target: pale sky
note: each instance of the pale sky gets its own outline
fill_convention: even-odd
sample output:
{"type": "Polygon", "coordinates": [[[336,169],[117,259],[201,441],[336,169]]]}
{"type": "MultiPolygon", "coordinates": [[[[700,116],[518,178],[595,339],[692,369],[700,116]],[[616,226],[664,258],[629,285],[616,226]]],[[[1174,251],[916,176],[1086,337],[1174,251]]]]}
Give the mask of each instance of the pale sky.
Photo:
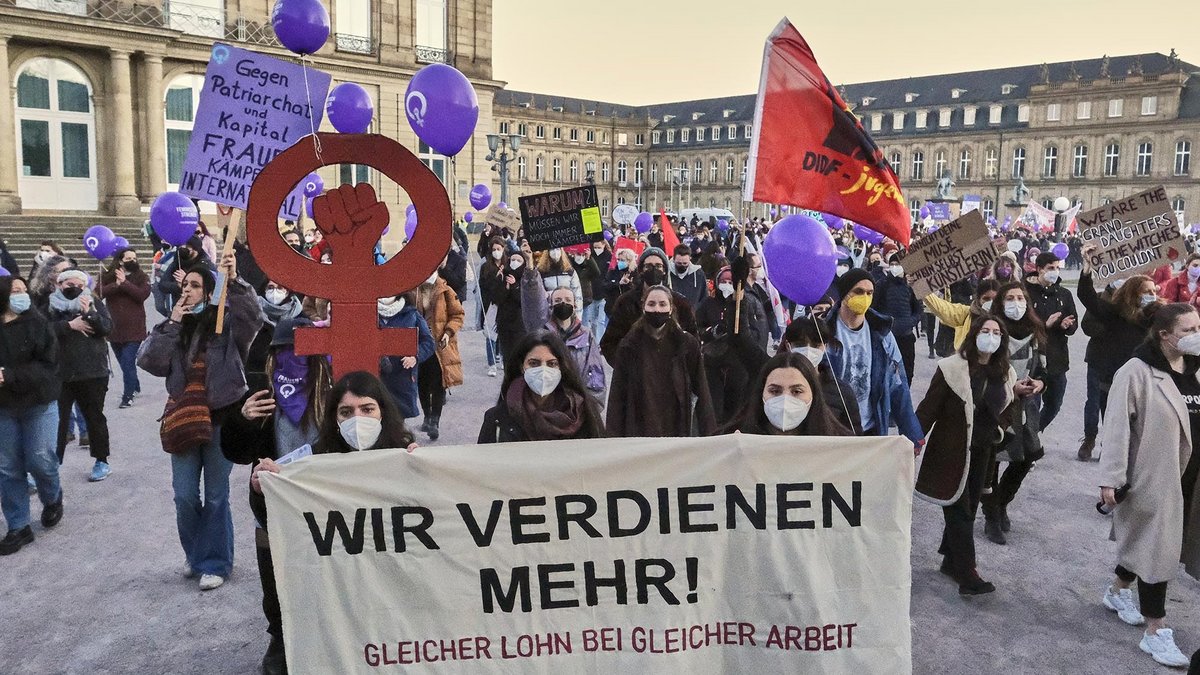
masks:
{"type": "Polygon", "coordinates": [[[859,2],[810,0],[493,0],[494,77],[513,89],[635,105],[753,93],[757,91],[764,40],[779,20],[787,15],[809,43],[828,78],[838,84],[1041,63],[1177,50],[1182,60],[1200,66],[1200,0],[994,0],[859,2]]]}

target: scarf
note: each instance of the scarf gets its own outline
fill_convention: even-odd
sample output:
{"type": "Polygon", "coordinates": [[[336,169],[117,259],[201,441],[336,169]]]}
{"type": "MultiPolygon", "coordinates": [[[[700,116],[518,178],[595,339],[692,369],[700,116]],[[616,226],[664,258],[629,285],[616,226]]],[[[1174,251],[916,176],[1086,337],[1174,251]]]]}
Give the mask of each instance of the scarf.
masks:
{"type": "Polygon", "coordinates": [[[377,309],[380,316],[384,318],[391,318],[398,314],[405,306],[405,301],[402,297],[389,304],[385,305],[377,302],[377,309]]]}
{"type": "Polygon", "coordinates": [[[90,289],[84,288],[82,293],[74,299],[68,300],[62,293],[61,289],[56,289],[49,297],[49,303],[52,309],[60,312],[71,313],[82,313],[82,307],[80,299],[84,297],[92,298],[90,289]]]}
{"type": "Polygon", "coordinates": [[[274,370],[272,374],[272,381],[275,399],[281,410],[293,424],[298,426],[308,407],[306,380],[308,367],[307,357],[296,355],[292,349],[285,349],[276,354],[274,370]]]}
{"type": "Polygon", "coordinates": [[[290,295],[287,301],[282,305],[276,305],[268,301],[262,296],[258,297],[259,304],[267,318],[268,322],[276,326],[281,320],[294,318],[300,314],[302,307],[300,302],[295,295],[290,295]]]}
{"type": "Polygon", "coordinates": [[[529,389],[523,378],[516,378],[510,385],[505,396],[505,402],[509,413],[532,440],[559,440],[573,437],[582,426],[585,402],[582,396],[573,392],[567,392],[562,385],[542,401],[529,389]]]}

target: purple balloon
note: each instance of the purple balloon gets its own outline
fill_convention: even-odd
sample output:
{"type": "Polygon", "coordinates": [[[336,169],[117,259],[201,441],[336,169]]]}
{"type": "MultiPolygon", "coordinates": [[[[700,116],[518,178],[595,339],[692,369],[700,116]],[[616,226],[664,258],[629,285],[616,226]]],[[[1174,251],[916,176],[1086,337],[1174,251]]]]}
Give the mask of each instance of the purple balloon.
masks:
{"type": "Polygon", "coordinates": [[[776,223],[763,242],[763,253],[772,283],[780,292],[798,304],[809,305],[818,301],[825,293],[834,278],[837,259],[832,238],[823,224],[805,215],[795,214],[786,217],[776,223]]]}
{"type": "Polygon", "coordinates": [[[188,197],[178,192],[164,192],[155,199],[150,210],[150,224],[161,240],[175,246],[183,245],[193,236],[199,223],[199,212],[194,202],[188,197]]]}
{"type": "Polygon", "coordinates": [[[330,21],[328,13],[323,4],[318,0],[276,0],[271,17],[273,29],[281,44],[294,53],[305,55],[312,54],[320,50],[330,35],[330,21]]]}
{"type": "Polygon", "coordinates": [[[788,213],[790,208],[789,206],[785,204],[786,205],[782,205],[779,207],[781,213],[788,213]]]}
{"type": "Polygon", "coordinates": [[[778,214],[778,210],[773,207],[769,209],[769,214],[772,219],[776,218],[778,214]]]}
{"type": "Polygon", "coordinates": [[[312,172],[303,180],[303,192],[304,196],[310,199],[317,197],[324,191],[324,185],[323,180],[319,174],[312,172]]]}
{"type": "Polygon", "coordinates": [[[115,236],[109,227],[102,225],[94,225],[87,230],[83,237],[83,244],[86,251],[96,259],[104,259],[111,255],[115,249],[115,236]]]}
{"type": "Polygon", "coordinates": [[[920,207],[919,213],[920,219],[924,220],[930,216],[930,210],[927,204],[920,207]]]}
{"type": "Polygon", "coordinates": [[[417,224],[417,215],[414,207],[413,210],[409,211],[406,215],[405,225],[404,228],[406,239],[411,241],[414,235],[417,224]]]}
{"type": "Polygon", "coordinates": [[[718,219],[716,227],[718,231],[723,232],[727,232],[729,228],[729,221],[726,219],[718,219]]]}
{"type": "Polygon", "coordinates": [[[473,212],[468,211],[464,213],[464,217],[463,218],[465,222],[469,223],[473,222],[473,212]]]}
{"type": "Polygon", "coordinates": [[[477,184],[471,190],[469,196],[470,202],[474,209],[479,210],[485,209],[490,204],[492,197],[491,189],[486,184],[477,184]]]}
{"type": "Polygon", "coordinates": [[[842,260],[848,260],[852,257],[849,249],[844,246],[839,245],[835,247],[835,254],[837,259],[842,260]]]}
{"type": "Polygon", "coordinates": [[[882,243],[884,239],[884,235],[859,224],[853,225],[853,232],[856,238],[873,245],[878,245],[882,243]]]}
{"type": "Polygon", "coordinates": [[[406,117],[417,136],[439,154],[453,156],[462,150],[473,134],[479,117],[479,107],[476,93],[468,79],[456,69],[446,64],[435,63],[424,67],[414,75],[408,86],[405,97],[406,117]]]}
{"type": "Polygon", "coordinates": [[[11,275],[11,273],[6,269],[4,267],[0,267],[0,277],[12,276],[11,275]]]}
{"type": "Polygon", "coordinates": [[[131,248],[127,239],[123,237],[118,236],[114,238],[114,252],[118,249],[127,248],[131,248]]]}
{"type": "Polygon", "coordinates": [[[842,228],[845,224],[842,218],[831,214],[822,214],[822,219],[829,229],[837,230],[842,228]]]}
{"type": "Polygon", "coordinates": [[[502,201],[497,204],[498,208],[503,209],[508,209],[508,205],[504,202],[502,201]]]}
{"type": "Polygon", "coordinates": [[[653,223],[653,216],[649,213],[645,211],[641,211],[636,217],[634,221],[634,226],[638,233],[644,233],[649,232],[653,223]]]}
{"type": "Polygon", "coordinates": [[[987,224],[990,226],[995,226],[996,224],[996,220],[994,216],[992,216],[987,219],[987,224]]]}
{"type": "Polygon", "coordinates": [[[373,105],[367,91],[360,85],[350,82],[345,82],[335,87],[329,94],[326,103],[326,112],[331,123],[338,132],[350,134],[365,133],[369,128],[373,114],[373,105]]]}
{"type": "Polygon", "coordinates": [[[603,231],[603,235],[606,240],[611,243],[614,239],[614,233],[610,230],[606,229],[603,231]]]}
{"type": "Polygon", "coordinates": [[[1066,243],[1060,242],[1053,245],[1051,252],[1061,260],[1065,260],[1069,253],[1069,249],[1066,243]]]}

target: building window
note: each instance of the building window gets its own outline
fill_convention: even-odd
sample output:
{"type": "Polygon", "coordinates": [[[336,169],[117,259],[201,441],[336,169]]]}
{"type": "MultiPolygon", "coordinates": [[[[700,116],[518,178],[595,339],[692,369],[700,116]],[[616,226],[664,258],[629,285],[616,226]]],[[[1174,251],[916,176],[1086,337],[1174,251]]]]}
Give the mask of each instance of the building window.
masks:
{"type": "Polygon", "coordinates": [[[923,180],[923,151],[918,150],[913,152],[912,165],[912,179],[918,181],[923,180]]]}
{"type": "Polygon", "coordinates": [[[656,130],[651,132],[651,140],[652,144],[656,145],[661,142],[661,132],[656,130]]]}
{"type": "Polygon", "coordinates": [[[735,164],[733,159],[726,159],[725,176],[725,183],[733,183],[734,181],[735,164]]]}
{"type": "Polygon", "coordinates": [[[551,168],[551,182],[561,182],[562,180],[561,159],[556,157],[552,159],[551,168]]]}
{"type": "Polygon", "coordinates": [[[509,132],[509,122],[505,121],[499,122],[499,133],[506,136],[509,132]]]}
{"type": "Polygon", "coordinates": [[[711,129],[711,140],[715,142],[716,141],[720,141],[721,137],[721,126],[713,126],[711,129]]]}
{"type": "Polygon", "coordinates": [[[636,133],[635,136],[635,143],[634,141],[635,146],[645,146],[645,133],[636,133]]]}
{"type": "MultiPolygon", "coordinates": [[[[447,172],[448,162],[445,156],[437,153],[423,142],[419,142],[418,153],[419,158],[439,179],[445,186],[448,178],[447,172]]],[[[363,183],[369,183],[369,168],[364,165],[356,165],[358,174],[356,182],[363,183]]],[[[344,177],[342,182],[349,182],[344,177]]],[[[349,166],[342,164],[343,169],[349,166]]]]}
{"type": "Polygon", "coordinates": [[[1047,121],[1060,121],[1061,117],[1061,104],[1057,103],[1051,103],[1047,105],[1047,121]]]}
{"type": "MultiPolygon", "coordinates": [[[[223,0],[196,0],[188,3],[169,3],[165,11],[168,21],[168,28],[186,33],[224,39],[225,35],[225,18],[223,0]]],[[[85,5],[85,2],[65,3],[60,0],[51,4],[54,11],[62,11],[63,6],[71,4],[85,5]]],[[[342,11],[337,14],[339,33],[344,32],[341,25],[342,11]]],[[[367,17],[368,31],[358,35],[369,35],[369,17],[367,17]]],[[[79,11],[78,15],[84,15],[85,11],[79,11]]],[[[42,8],[35,4],[34,8],[42,8]]],[[[19,2],[18,7],[24,4],[19,2]]]]}
{"type": "Polygon", "coordinates": [[[878,113],[871,114],[871,131],[880,131],[882,123],[882,114],[878,113]]]}
{"type": "Polygon", "coordinates": [[[985,169],[984,174],[985,178],[992,179],[996,178],[998,174],[998,150],[995,148],[988,148],[985,152],[985,169]]]}
{"type": "Polygon", "coordinates": [[[960,155],[958,178],[961,180],[970,180],[971,153],[970,149],[962,149],[960,155]]]}
{"type": "Polygon", "coordinates": [[[1029,104],[1021,104],[1018,106],[1017,121],[1020,122],[1026,123],[1029,121],[1030,109],[1029,104]]]}
{"type": "Polygon", "coordinates": [[[1135,173],[1138,176],[1149,176],[1151,172],[1153,145],[1149,141],[1138,144],[1135,173]]]}
{"type": "Polygon", "coordinates": [[[1176,143],[1175,150],[1174,175],[1179,176],[1185,176],[1190,174],[1190,141],[1185,140],[1181,140],[1176,143]]]}
{"type": "Polygon", "coordinates": [[[569,131],[569,140],[573,142],[578,142],[579,136],[578,129],[572,127],[569,131]]]}
{"type": "Polygon", "coordinates": [[[727,210],[731,210],[732,206],[732,201],[731,199],[727,197],[724,201],[724,208],[727,210]]]}
{"type": "Polygon", "coordinates": [[[568,167],[568,171],[569,181],[574,182],[579,182],[579,167],[577,159],[573,158],[569,160],[568,167]]]}
{"type": "MultiPolygon", "coordinates": [[[[165,98],[166,156],[167,164],[167,183],[171,186],[178,186],[182,173],[183,165],[190,142],[194,119],[204,82],[203,75],[180,75],[173,80],[167,90],[165,98]]],[[[20,80],[18,86],[18,97],[20,106],[20,80]]]]}
{"type": "Polygon", "coordinates": [[[640,160],[634,163],[634,179],[635,185],[641,185],[644,179],[644,173],[645,169],[643,161],[640,160]]]}
{"type": "Polygon", "coordinates": [[[1088,149],[1086,145],[1075,145],[1073,153],[1072,177],[1081,178],[1086,177],[1087,173],[1088,153],[1088,149]]]}
{"type": "Polygon", "coordinates": [[[927,111],[916,111],[916,128],[922,129],[926,127],[928,114],[927,111]]]}
{"type": "Polygon", "coordinates": [[[900,151],[893,151],[890,156],[889,163],[892,169],[893,173],[899,177],[902,158],[900,151]]]}
{"type": "Polygon", "coordinates": [[[949,127],[951,123],[952,109],[941,109],[939,112],[939,127],[949,127]]]}
{"type": "Polygon", "coordinates": [[[991,219],[995,214],[995,202],[990,197],[982,201],[982,210],[985,220],[991,219]]]}
{"type": "Polygon", "coordinates": [[[1114,177],[1117,175],[1120,155],[1120,145],[1114,141],[1106,145],[1104,153],[1104,162],[1103,175],[1106,177],[1114,177]]]}
{"type": "Polygon", "coordinates": [[[537,181],[544,181],[544,158],[540,155],[535,158],[535,170],[534,179],[537,181]]]}
{"type": "Polygon", "coordinates": [[[933,178],[935,179],[939,179],[946,174],[947,161],[945,150],[938,150],[935,155],[935,166],[933,178]]]}
{"type": "Polygon", "coordinates": [[[608,198],[603,198],[601,201],[601,215],[604,217],[608,217],[610,208],[610,202],[608,198]]]}
{"type": "Polygon", "coordinates": [[[714,159],[710,163],[710,169],[709,180],[710,184],[714,184],[718,182],[719,176],[719,164],[718,160],[714,159]]]}
{"type": "Polygon", "coordinates": [[[611,167],[609,161],[604,161],[601,166],[601,182],[606,183],[610,182],[611,178],[611,167]]]}
{"type": "Polygon", "coordinates": [[[524,123],[517,123],[517,134],[525,138],[528,134],[527,125],[524,123]]]}
{"type": "MultiPolygon", "coordinates": [[[[342,0],[335,3],[335,15],[336,27],[335,44],[337,50],[342,51],[370,54],[374,52],[372,43],[371,10],[370,3],[350,2],[342,0]]],[[[221,33],[213,37],[225,38],[223,9],[220,18],[221,33]]],[[[173,12],[175,6],[183,3],[168,3],[168,8],[173,12]]]]}
{"type": "Polygon", "coordinates": [[[705,128],[701,127],[697,127],[695,131],[696,142],[703,142],[705,139],[705,128]]]}
{"type": "Polygon", "coordinates": [[[554,127],[552,133],[552,139],[556,141],[562,141],[562,127],[554,127]]]}
{"type": "Polygon", "coordinates": [[[601,133],[601,144],[605,145],[609,145],[609,132],[605,131],[601,133]]]}
{"type": "Polygon", "coordinates": [[[743,138],[748,140],[752,138],[752,124],[745,124],[743,127],[743,138]]]}
{"type": "Polygon", "coordinates": [[[1157,96],[1144,96],[1141,100],[1141,115],[1146,116],[1154,116],[1157,112],[1157,96]]]}
{"type": "Polygon", "coordinates": [[[966,106],[964,109],[964,125],[969,127],[975,125],[976,121],[976,116],[977,110],[975,106],[966,106]]]}
{"type": "Polygon", "coordinates": [[[619,160],[617,163],[617,179],[618,183],[626,183],[628,179],[628,165],[626,160],[619,160]]]}
{"type": "Polygon", "coordinates": [[[1058,151],[1056,146],[1050,145],[1045,147],[1044,152],[1043,170],[1042,173],[1043,178],[1055,178],[1057,174],[1058,151]]]}
{"type": "Polygon", "coordinates": [[[1123,99],[1112,99],[1108,101],[1108,118],[1118,118],[1123,116],[1123,99]]]}
{"type": "Polygon", "coordinates": [[[729,140],[736,140],[737,136],[737,124],[729,124],[726,129],[727,133],[726,135],[729,140]]]}
{"type": "Polygon", "coordinates": [[[892,129],[896,131],[901,131],[904,127],[904,122],[905,112],[894,112],[893,114],[892,129]]]}
{"type": "Polygon", "coordinates": [[[703,161],[697,158],[694,168],[693,177],[692,179],[694,183],[698,184],[702,183],[703,179],[703,161]]]}
{"type": "Polygon", "coordinates": [[[667,144],[674,143],[675,139],[675,130],[669,128],[666,133],[667,144]]]}
{"type": "Polygon", "coordinates": [[[920,200],[913,198],[909,202],[911,220],[915,223],[919,221],[920,209],[921,205],[920,200]]]}
{"type": "Polygon", "coordinates": [[[1018,178],[1023,177],[1025,173],[1025,166],[1026,152],[1023,147],[1014,148],[1012,164],[1012,178],[1018,178]]]}
{"type": "Polygon", "coordinates": [[[523,181],[527,179],[527,159],[524,155],[517,158],[517,170],[518,180],[523,181]]]}
{"type": "Polygon", "coordinates": [[[545,139],[545,126],[540,124],[535,126],[535,139],[545,139]]]}
{"type": "Polygon", "coordinates": [[[658,164],[651,163],[650,168],[650,181],[652,185],[657,185],[658,181],[658,164]]]}
{"type": "Polygon", "coordinates": [[[1175,196],[1171,202],[1172,208],[1175,212],[1179,224],[1182,225],[1186,222],[1185,216],[1186,200],[1181,196],[1175,196]]]}
{"type": "Polygon", "coordinates": [[[1081,120],[1089,120],[1091,117],[1091,102],[1087,101],[1076,103],[1076,119],[1081,120]]]}
{"type": "Polygon", "coordinates": [[[680,130],[680,138],[682,143],[686,143],[689,142],[690,134],[690,128],[684,128],[680,130]]]}
{"type": "Polygon", "coordinates": [[[1052,209],[1054,198],[1048,196],[1042,198],[1041,203],[1042,207],[1048,210],[1052,209]]]}
{"type": "Polygon", "coordinates": [[[998,124],[1001,122],[1002,106],[998,105],[991,105],[989,109],[989,124],[998,124]]]}
{"type": "Polygon", "coordinates": [[[591,144],[595,144],[595,130],[590,129],[585,131],[585,142],[591,144]]]}

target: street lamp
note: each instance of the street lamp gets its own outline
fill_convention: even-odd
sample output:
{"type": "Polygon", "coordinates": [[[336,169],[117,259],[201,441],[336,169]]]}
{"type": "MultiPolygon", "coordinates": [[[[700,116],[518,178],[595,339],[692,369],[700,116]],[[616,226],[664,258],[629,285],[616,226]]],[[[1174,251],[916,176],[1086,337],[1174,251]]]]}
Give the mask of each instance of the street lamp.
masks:
{"type": "Polygon", "coordinates": [[[1066,228],[1067,223],[1063,222],[1063,214],[1072,207],[1070,200],[1064,196],[1059,196],[1053,200],[1052,208],[1055,212],[1055,238],[1061,240],[1062,230],[1066,228]]]}
{"type": "Polygon", "coordinates": [[[508,203],[508,187],[509,165],[514,159],[522,141],[522,136],[515,134],[500,135],[496,134],[486,134],[487,142],[490,153],[485,157],[485,161],[493,161],[492,170],[497,171],[500,179],[500,202],[508,203]],[[510,148],[512,152],[511,157],[508,151],[510,148]]]}

